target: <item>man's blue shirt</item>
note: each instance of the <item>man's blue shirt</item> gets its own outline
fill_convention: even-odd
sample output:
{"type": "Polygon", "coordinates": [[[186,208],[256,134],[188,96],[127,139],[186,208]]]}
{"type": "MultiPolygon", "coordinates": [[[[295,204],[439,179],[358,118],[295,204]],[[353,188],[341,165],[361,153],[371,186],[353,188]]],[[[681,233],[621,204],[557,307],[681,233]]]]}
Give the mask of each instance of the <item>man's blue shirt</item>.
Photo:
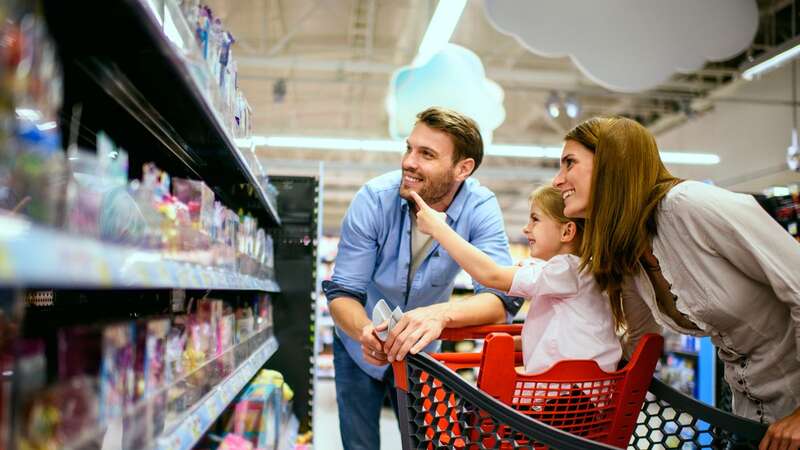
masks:
{"type": "MultiPolygon", "coordinates": [[[[322,284],[328,301],[344,296],[356,298],[363,303],[369,317],[377,300],[384,299],[390,307],[400,306],[403,311],[448,301],[452,293],[454,277],[462,269],[435,240],[409,284],[408,275],[411,262],[411,223],[409,202],[399,196],[402,171],[394,171],[371,180],[360,189],[351,203],[343,221],[335,267],[331,281],[322,284]]],[[[446,211],[447,222],[457,233],[493,259],[498,264],[507,266],[512,264],[502,214],[494,194],[473,178],[467,178],[446,211]]],[[[382,378],[386,368],[372,365],[363,360],[360,344],[337,327],[337,333],[352,359],[367,373],[378,380],[382,378]]],[[[474,283],[475,293],[492,292],[502,300],[510,318],[515,315],[523,300],[474,283]]]]}

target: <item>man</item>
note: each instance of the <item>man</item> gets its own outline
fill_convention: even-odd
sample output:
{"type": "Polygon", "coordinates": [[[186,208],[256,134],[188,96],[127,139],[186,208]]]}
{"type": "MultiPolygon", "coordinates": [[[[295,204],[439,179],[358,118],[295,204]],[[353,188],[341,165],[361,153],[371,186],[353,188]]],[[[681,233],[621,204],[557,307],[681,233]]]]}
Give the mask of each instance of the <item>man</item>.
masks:
{"type": "Polygon", "coordinates": [[[476,284],[474,297],[455,303],[448,303],[459,267],[436,242],[415,229],[415,208],[409,193],[416,192],[433,208],[447,214],[447,223],[461,235],[502,265],[512,264],[502,215],[493,193],[469,177],[480,165],[483,154],[483,144],[476,122],[458,113],[440,108],[429,108],[418,115],[416,124],[408,139],[401,170],[372,179],[356,194],[343,221],[335,269],[331,281],[322,284],[337,328],[334,343],[334,366],[341,435],[345,450],[373,450],[379,447],[379,414],[387,389],[395,402],[392,374],[386,362],[403,359],[408,352],[417,353],[438,338],[443,328],[505,322],[516,313],[523,301],[476,284]],[[369,314],[379,299],[385,299],[391,309],[398,305],[406,313],[383,344],[378,340],[369,314]]]}

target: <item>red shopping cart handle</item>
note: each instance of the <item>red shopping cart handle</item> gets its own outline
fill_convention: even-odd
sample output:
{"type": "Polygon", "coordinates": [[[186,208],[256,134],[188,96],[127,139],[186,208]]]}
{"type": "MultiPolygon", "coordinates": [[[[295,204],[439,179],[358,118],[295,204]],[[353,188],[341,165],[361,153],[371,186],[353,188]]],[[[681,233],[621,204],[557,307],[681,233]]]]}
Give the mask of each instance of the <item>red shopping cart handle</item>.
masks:
{"type": "MultiPolygon", "coordinates": [[[[482,353],[432,353],[429,355],[452,370],[458,370],[468,368],[475,368],[479,367],[481,363],[482,353]]],[[[515,366],[523,366],[522,352],[515,352],[515,366]]]]}
{"type": "Polygon", "coordinates": [[[455,341],[473,339],[482,339],[491,333],[506,333],[513,336],[520,335],[522,330],[522,325],[491,325],[456,328],[448,328],[443,330],[440,336],[440,340],[455,341]]]}

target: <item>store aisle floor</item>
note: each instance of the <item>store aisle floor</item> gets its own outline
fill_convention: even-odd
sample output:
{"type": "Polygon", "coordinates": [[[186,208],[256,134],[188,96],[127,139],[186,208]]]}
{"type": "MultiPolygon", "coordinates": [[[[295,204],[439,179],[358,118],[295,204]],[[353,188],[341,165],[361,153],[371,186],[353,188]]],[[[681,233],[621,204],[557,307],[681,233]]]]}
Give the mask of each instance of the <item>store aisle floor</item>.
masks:
{"type": "MultiPolygon", "coordinates": [[[[339,428],[339,424],[334,381],[330,379],[322,379],[317,382],[315,393],[314,417],[315,429],[315,450],[342,450],[339,428]]],[[[381,437],[381,443],[380,450],[401,450],[400,435],[394,413],[388,408],[383,408],[380,421],[381,437]]]]}

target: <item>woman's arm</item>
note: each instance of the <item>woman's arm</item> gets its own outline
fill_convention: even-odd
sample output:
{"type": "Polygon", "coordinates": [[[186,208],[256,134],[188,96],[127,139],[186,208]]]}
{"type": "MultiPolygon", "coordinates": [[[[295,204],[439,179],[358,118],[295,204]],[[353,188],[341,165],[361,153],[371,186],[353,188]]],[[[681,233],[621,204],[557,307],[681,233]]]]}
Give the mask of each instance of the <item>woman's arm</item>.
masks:
{"type": "Polygon", "coordinates": [[[477,282],[487,287],[508,292],[511,287],[514,277],[519,267],[514,266],[506,267],[498,265],[487,255],[469,243],[446,224],[446,215],[430,208],[414,191],[412,196],[416,203],[419,211],[417,215],[417,228],[422,232],[430,235],[440,243],[460,266],[477,282]]]}
{"type": "Polygon", "coordinates": [[[635,286],[635,281],[632,277],[628,277],[623,281],[620,294],[623,306],[623,311],[627,327],[622,336],[621,341],[624,357],[629,359],[636,347],[639,341],[645,334],[650,333],[662,334],[663,330],[655,320],[652,312],[642,298],[635,286]]]}

